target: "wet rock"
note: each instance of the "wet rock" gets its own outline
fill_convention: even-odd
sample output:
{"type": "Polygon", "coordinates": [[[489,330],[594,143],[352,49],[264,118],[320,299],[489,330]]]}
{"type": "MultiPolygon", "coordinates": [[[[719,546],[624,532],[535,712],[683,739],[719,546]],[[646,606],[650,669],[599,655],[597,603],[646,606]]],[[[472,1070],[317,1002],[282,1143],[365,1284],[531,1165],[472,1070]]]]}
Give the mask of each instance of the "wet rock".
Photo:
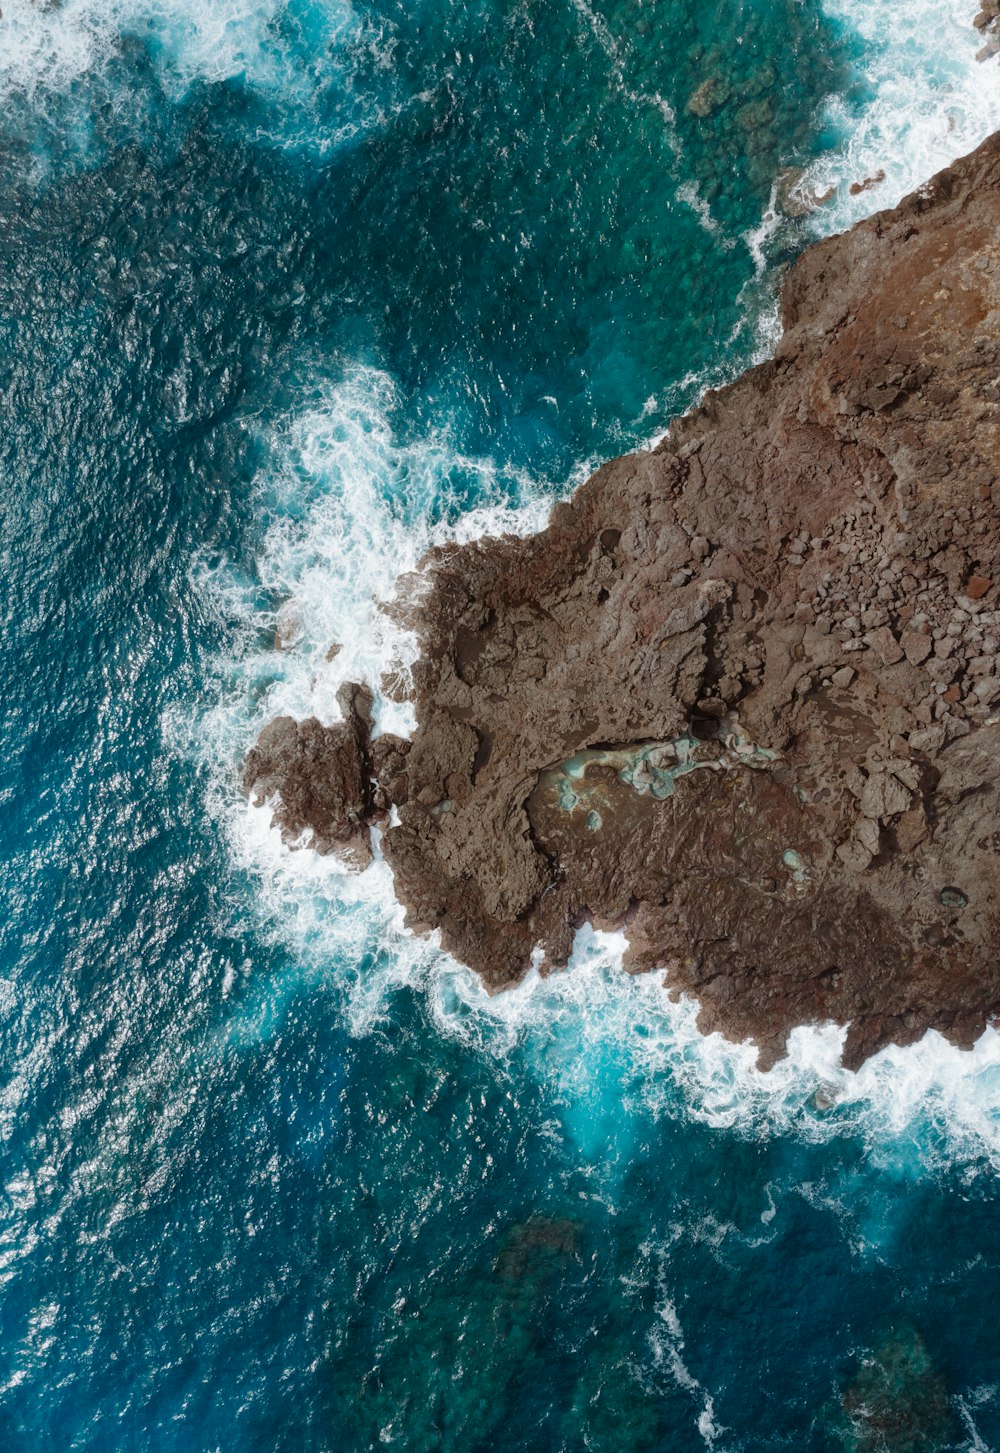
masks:
{"type": "Polygon", "coordinates": [[[853,182],[849,187],[850,195],[856,196],[866,192],[881,184],[885,179],[885,174],[884,170],[880,169],[872,175],[867,177],[862,180],[853,182]]]}
{"type": "Polygon", "coordinates": [[[297,604],[293,601],[286,601],[278,612],[275,631],[274,644],[276,650],[290,650],[300,643],[304,636],[304,629],[297,604]]]}
{"type": "Polygon", "coordinates": [[[391,805],[402,806],[407,802],[409,795],[409,776],[407,770],[407,761],[411,745],[409,741],[390,734],[383,734],[371,743],[370,767],[375,779],[375,804],[380,811],[387,811],[391,805]]]}
{"type": "Polygon", "coordinates": [[[792,167],[781,170],[775,179],[775,205],[781,214],[792,219],[798,219],[809,215],[814,209],[814,205],[809,195],[805,193],[802,186],[805,175],[803,168],[792,167]]]}
{"type": "Polygon", "coordinates": [[[833,200],[837,193],[836,186],[829,186],[818,192],[805,185],[805,171],[798,167],[785,167],[775,178],[775,206],[782,215],[797,218],[809,215],[833,200]]]}
{"type": "Polygon", "coordinates": [[[367,746],[370,729],[371,696],[365,689],[348,684],[338,695],[345,721],[326,727],[314,718],[299,722],[283,715],[265,726],[244,764],[243,789],[255,803],[273,802],[275,821],[286,841],[294,842],[305,835],[316,852],[337,854],[356,866],[365,866],[371,857],[369,825],[375,808],[368,776],[367,746]]]}

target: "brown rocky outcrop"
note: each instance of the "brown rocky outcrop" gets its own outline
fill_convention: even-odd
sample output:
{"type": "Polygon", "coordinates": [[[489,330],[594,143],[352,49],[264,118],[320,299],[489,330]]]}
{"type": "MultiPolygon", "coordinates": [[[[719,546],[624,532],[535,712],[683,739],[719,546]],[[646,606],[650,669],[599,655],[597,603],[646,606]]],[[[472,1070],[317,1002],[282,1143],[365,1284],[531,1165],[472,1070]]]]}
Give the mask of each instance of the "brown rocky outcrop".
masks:
{"type": "Polygon", "coordinates": [[[1000,52],[1000,0],[982,0],[981,7],[974,19],[973,24],[985,38],[985,43],[977,53],[976,59],[980,62],[990,60],[1000,52]]]}
{"type": "Polygon", "coordinates": [[[362,868],[372,860],[370,828],[375,812],[370,745],[372,696],[368,689],[347,683],[337,694],[344,721],[325,727],[314,717],[301,722],[284,715],[269,722],[245,761],[242,788],[257,804],[273,800],[275,821],[287,841],[294,842],[305,835],[311,847],[322,854],[333,853],[362,868]]]}
{"type": "Polygon", "coordinates": [[[892,209],[808,250],[790,271],[782,295],[784,334],[775,356],[677,422],[659,447],[611,462],[555,510],[541,534],[436,550],[424,564],[427,588],[407,618],[421,640],[412,686],[418,726],[411,743],[353,738],[378,787],[367,795],[350,774],[346,741],[312,722],[257,744],[246,777],[264,796],[279,794],[285,831],[310,826],[322,844],[394,802],[399,817],[383,847],[414,929],[440,928],[443,944],[497,990],[519,980],[535,958],[546,971],[565,964],[579,922],[626,926],[631,971],[664,970],[667,989],[699,1000],[703,1027],[758,1042],[764,1065],[776,1060],[793,1025],[831,1020],[850,1025],[844,1060],[853,1066],[887,1042],[909,1043],[931,1026],[968,1045],[1000,1009],[1000,721],[1000,544],[995,497],[1000,459],[1000,138],[994,138],[892,209]]]}

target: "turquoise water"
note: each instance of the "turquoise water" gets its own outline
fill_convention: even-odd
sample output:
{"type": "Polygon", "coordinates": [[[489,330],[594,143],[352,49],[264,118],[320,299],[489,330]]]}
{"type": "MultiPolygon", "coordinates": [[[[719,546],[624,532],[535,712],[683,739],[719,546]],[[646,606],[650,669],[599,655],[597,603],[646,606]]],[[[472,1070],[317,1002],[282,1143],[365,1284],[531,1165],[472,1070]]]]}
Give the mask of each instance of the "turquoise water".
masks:
{"type": "MultiPolygon", "coordinates": [[[[532,527],[588,464],[653,436],[709,382],[732,376],[768,344],[779,269],[813,235],[894,196],[994,126],[999,82],[974,70],[966,7],[862,4],[483,0],[248,5],[232,0],[69,0],[54,9],[8,0],[0,20],[0,347],[3,605],[0,914],[0,1437],[16,1450],[577,1450],[1000,1447],[997,1215],[1000,1160],[1000,1039],[963,1056],[934,1040],[843,1076],[835,1030],[805,1032],[772,1076],[757,1075],[748,1051],[697,1037],[690,1007],[617,972],[618,942],[585,934],[568,975],[488,1001],[466,973],[402,931],[383,864],[357,879],[280,844],[237,794],[238,762],[262,721],[281,708],[332,714],[337,681],[405,661],[408,647],[376,605],[431,540],[532,527]],[[882,156],[887,190],[792,224],[773,214],[775,174],[796,165],[819,184],[869,174],[882,156]],[[839,1398],[889,1400],[893,1445],[845,1426],[839,1398]]],[[[405,726],[405,711],[382,702],[384,724],[405,726]]]]}

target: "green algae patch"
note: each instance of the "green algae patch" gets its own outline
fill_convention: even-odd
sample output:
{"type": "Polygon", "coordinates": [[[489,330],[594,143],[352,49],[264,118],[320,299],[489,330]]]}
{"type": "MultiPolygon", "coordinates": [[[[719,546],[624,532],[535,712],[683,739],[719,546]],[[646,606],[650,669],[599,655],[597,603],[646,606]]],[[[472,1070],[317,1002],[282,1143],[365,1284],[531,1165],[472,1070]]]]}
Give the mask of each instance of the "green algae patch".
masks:
{"type": "Polygon", "coordinates": [[[706,741],[687,734],[665,741],[649,741],[630,745],[586,748],[542,773],[541,782],[553,795],[559,810],[568,813],[585,812],[587,831],[597,833],[605,823],[600,804],[606,803],[609,786],[616,781],[630,787],[638,796],[664,802],[674,795],[679,780],[697,770],[725,771],[734,768],[768,769],[777,757],[774,751],[754,745],[741,734],[734,718],[725,720],[718,736],[706,741]]]}

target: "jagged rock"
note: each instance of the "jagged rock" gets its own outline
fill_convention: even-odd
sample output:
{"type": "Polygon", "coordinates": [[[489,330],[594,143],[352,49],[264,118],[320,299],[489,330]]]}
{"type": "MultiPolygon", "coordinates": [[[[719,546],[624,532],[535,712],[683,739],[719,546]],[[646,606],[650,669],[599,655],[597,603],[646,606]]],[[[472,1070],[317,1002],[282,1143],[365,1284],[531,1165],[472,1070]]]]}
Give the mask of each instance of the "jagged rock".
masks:
{"type": "MultiPolygon", "coordinates": [[[[359,816],[395,802],[400,820],[382,839],[411,926],[440,931],[442,944],[497,989],[518,981],[540,953],[544,971],[566,963],[580,921],[625,927],[630,971],[667,970],[667,991],[697,998],[703,1027],[758,1042],[763,1066],[774,1062],[794,1025],[832,1020],[849,1025],[844,1061],[853,1066],[886,1043],[917,1040],[930,1025],[968,1045],[1000,1009],[999,728],[985,723],[999,676],[991,670],[971,694],[963,663],[985,654],[985,632],[1000,625],[966,608],[972,578],[1000,579],[1000,530],[990,499],[1000,468],[1000,431],[989,395],[999,368],[1000,137],[993,139],[890,210],[806,251],[788,274],[781,299],[785,333],[774,357],[675,422],[662,445],[606,464],[534,535],[435,549],[400,615],[420,641],[410,689],[418,726],[408,753],[396,742],[371,750],[379,795],[359,816]],[[957,643],[947,660],[932,653],[945,637],[957,643]]],[[[286,755],[292,786],[309,774],[291,740],[286,755]]],[[[290,796],[279,765],[258,777],[290,796]]]]}
{"type": "Polygon", "coordinates": [[[879,169],[873,175],[866,177],[862,180],[851,183],[849,189],[850,195],[855,196],[862,194],[881,184],[885,179],[885,170],[879,169]]]}
{"type": "Polygon", "coordinates": [[[834,184],[818,192],[804,189],[805,172],[802,168],[790,167],[782,170],[775,179],[775,206],[782,215],[791,219],[799,219],[808,215],[831,201],[836,194],[837,189],[834,184]]]}
{"type": "Polygon", "coordinates": [[[287,842],[294,842],[307,834],[311,846],[320,853],[335,853],[356,866],[365,866],[371,857],[369,825],[374,811],[367,754],[372,698],[366,688],[347,684],[337,695],[345,720],[327,727],[313,717],[299,723],[286,715],[272,720],[263,730],[244,763],[243,789],[256,803],[273,802],[275,820],[287,842]]]}
{"type": "Polygon", "coordinates": [[[866,817],[876,821],[885,821],[907,810],[910,804],[912,793],[888,770],[881,770],[873,773],[866,783],[861,796],[861,807],[866,817]]]}
{"type": "Polygon", "coordinates": [[[887,665],[891,665],[903,659],[904,652],[889,626],[882,626],[872,631],[869,640],[870,646],[877,651],[883,662],[887,665]]]}
{"type": "Polygon", "coordinates": [[[288,650],[293,648],[303,640],[304,629],[297,604],[293,601],[286,601],[279,610],[277,615],[274,642],[276,650],[288,650]]]}
{"type": "Polygon", "coordinates": [[[973,688],[973,693],[979,701],[988,706],[1000,699],[1000,678],[994,677],[986,677],[979,680],[973,688]]]}

